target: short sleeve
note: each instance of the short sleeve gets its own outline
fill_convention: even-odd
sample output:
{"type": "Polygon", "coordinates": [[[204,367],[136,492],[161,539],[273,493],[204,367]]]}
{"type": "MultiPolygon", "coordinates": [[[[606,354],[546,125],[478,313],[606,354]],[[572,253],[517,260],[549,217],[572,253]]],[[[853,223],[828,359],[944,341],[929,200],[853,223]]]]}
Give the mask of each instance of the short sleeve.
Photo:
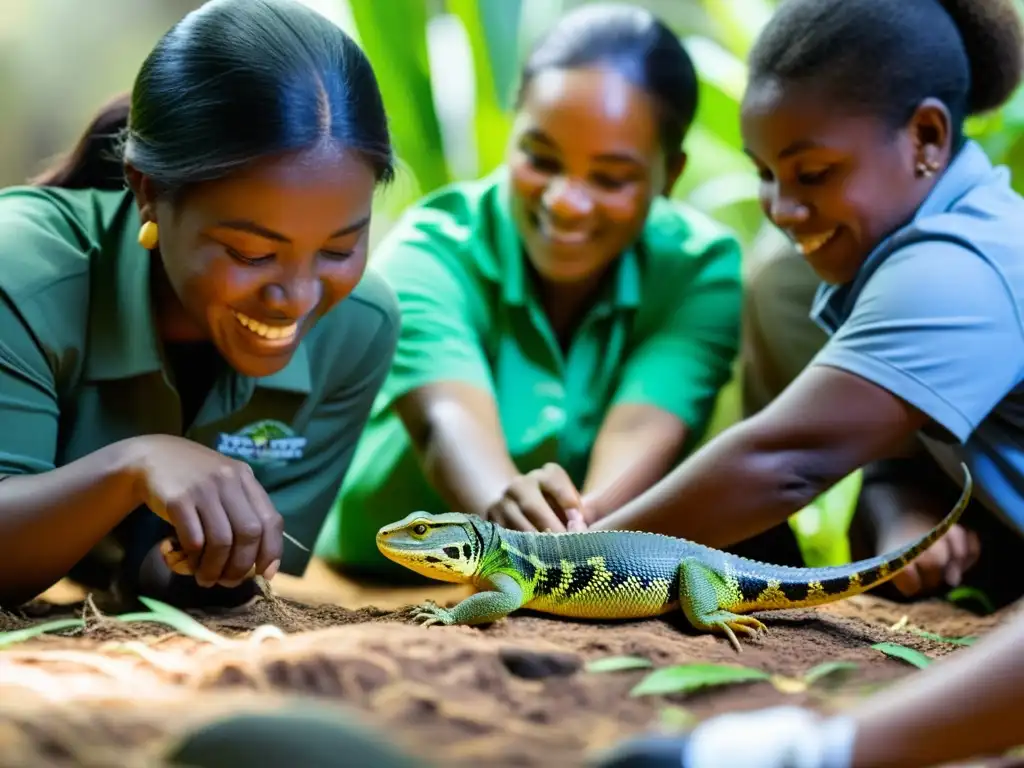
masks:
{"type": "Polygon", "coordinates": [[[733,238],[722,238],[715,241],[701,257],[700,265],[687,283],[679,284],[673,280],[671,298],[651,328],[643,333],[624,364],[612,405],[633,403],[653,405],[677,416],[694,435],[701,434],[705,428],[720,389],[730,379],[739,344],[742,295],[741,256],[738,243],[733,238]]]}
{"type": "Polygon", "coordinates": [[[38,345],[32,333],[7,298],[0,292],[0,420],[4,436],[0,444],[0,475],[31,474],[53,470],[57,446],[59,414],[55,380],[45,355],[38,345]]]}
{"type": "Polygon", "coordinates": [[[917,408],[963,442],[1019,381],[1024,367],[1024,340],[1017,305],[1001,273],[979,254],[949,241],[912,244],[891,255],[869,279],[857,298],[851,314],[811,363],[839,368],[874,382],[917,408]]]}
{"type": "Polygon", "coordinates": [[[425,385],[442,381],[458,381],[493,392],[493,380],[484,349],[481,287],[479,282],[459,260],[458,245],[439,238],[426,237],[416,242],[402,238],[386,244],[386,249],[374,258],[374,267],[396,293],[401,314],[401,326],[394,361],[383,388],[380,406],[387,407],[403,395],[425,385]]]}

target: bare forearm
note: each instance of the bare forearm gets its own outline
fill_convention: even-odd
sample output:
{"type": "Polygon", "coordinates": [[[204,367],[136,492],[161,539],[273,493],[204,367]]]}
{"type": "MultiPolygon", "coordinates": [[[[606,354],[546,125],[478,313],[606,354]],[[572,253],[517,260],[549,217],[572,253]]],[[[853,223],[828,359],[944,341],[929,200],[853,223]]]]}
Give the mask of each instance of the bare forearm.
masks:
{"type": "Polygon", "coordinates": [[[623,434],[596,446],[582,491],[591,521],[595,521],[622,507],[661,480],[671,467],[675,456],[675,451],[653,449],[633,435],[623,434]]]}
{"type": "Polygon", "coordinates": [[[1019,615],[968,650],[960,651],[893,688],[870,698],[854,712],[858,724],[853,766],[914,768],[1001,753],[1024,742],[1020,726],[1021,713],[1024,709],[1024,657],[1019,650],[1024,640],[1024,613],[1019,615]]]}
{"type": "Polygon", "coordinates": [[[39,475],[11,476],[0,482],[0,605],[16,605],[32,598],[59,580],[129,513],[141,503],[135,490],[130,459],[132,441],[124,441],[104,448],[67,465],[39,475]]]}
{"type": "Polygon", "coordinates": [[[844,474],[841,468],[823,471],[826,461],[822,455],[809,450],[784,449],[759,440],[747,421],[734,427],[709,443],[635,500],[595,524],[594,529],[623,529],[652,531],[683,537],[716,547],[726,547],[769,529],[800,509],[844,474]]]}
{"type": "Polygon", "coordinates": [[[498,499],[519,473],[504,447],[493,435],[487,433],[469,419],[457,419],[431,429],[422,452],[423,467],[427,478],[435,490],[447,503],[452,510],[481,515],[498,499]]]}

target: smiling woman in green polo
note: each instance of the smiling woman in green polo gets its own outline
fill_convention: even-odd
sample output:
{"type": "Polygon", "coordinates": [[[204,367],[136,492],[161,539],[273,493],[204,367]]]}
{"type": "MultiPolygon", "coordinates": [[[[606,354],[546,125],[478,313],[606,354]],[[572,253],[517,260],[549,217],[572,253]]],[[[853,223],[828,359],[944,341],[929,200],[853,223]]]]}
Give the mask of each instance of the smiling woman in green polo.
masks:
{"type": "Polygon", "coordinates": [[[8,607],[34,596],[66,575],[182,604],[233,603],[252,595],[251,574],[302,573],[310,555],[284,539],[284,532],[311,547],[344,476],[370,407],[391,363],[399,325],[394,293],[366,267],[367,231],[375,187],[392,176],[392,156],[381,98],[369,63],[355,43],[331,22],[293,0],[213,0],[172,28],[145,61],[129,103],[116,101],[96,120],[68,161],[31,185],[0,191],[0,426],[0,605],[8,607]],[[180,541],[183,562],[161,545],[174,536],[180,541]],[[108,160],[118,150],[124,163],[108,160]]]}
{"type": "Polygon", "coordinates": [[[398,294],[403,322],[395,362],[378,399],[337,503],[319,540],[317,554],[347,572],[399,576],[399,570],[375,550],[376,529],[414,510],[462,510],[485,515],[510,527],[564,529],[566,518],[579,513],[593,522],[658,481],[703,432],[721,386],[729,379],[738,343],[741,288],[739,244],[708,217],[666,198],[686,163],[681,144],[695,112],[697,87],[693,66],[674,34],[645,10],[604,5],[578,10],[563,18],[533,52],[525,67],[507,164],[485,179],[442,188],[410,210],[373,255],[373,264],[398,294]]]}

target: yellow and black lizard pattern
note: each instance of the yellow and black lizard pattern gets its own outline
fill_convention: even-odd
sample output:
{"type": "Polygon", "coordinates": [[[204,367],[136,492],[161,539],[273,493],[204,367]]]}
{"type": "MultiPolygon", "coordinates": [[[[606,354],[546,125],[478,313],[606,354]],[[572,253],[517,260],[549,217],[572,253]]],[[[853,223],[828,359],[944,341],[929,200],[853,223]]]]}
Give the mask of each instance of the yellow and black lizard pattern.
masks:
{"type": "Polygon", "coordinates": [[[439,580],[472,583],[481,590],[452,609],[426,606],[420,616],[428,623],[479,623],[496,619],[522,607],[562,616],[599,619],[646,618],[681,609],[695,628],[725,633],[737,649],[736,630],[748,635],[766,628],[758,619],[744,615],[757,611],[817,606],[859,594],[890,579],[945,534],[965,510],[972,491],[972,477],[964,465],[965,483],[960,499],[944,520],[919,540],[885,555],[841,566],[821,568],[782,567],[746,559],[685,540],[657,534],[628,531],[599,531],[580,533],[528,533],[509,531],[476,517],[457,513],[415,513],[378,531],[377,546],[387,557],[413,570],[439,580]]]}

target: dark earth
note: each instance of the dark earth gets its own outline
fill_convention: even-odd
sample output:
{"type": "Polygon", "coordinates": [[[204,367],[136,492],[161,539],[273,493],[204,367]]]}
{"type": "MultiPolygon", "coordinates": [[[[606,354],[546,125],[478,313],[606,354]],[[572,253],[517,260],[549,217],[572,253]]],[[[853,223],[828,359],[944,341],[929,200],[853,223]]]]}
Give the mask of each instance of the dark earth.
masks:
{"type": "Polygon", "coordinates": [[[626,736],[650,730],[679,728],[714,713],[788,703],[831,711],[919,670],[870,646],[885,641],[913,648],[933,659],[964,651],[964,646],[920,636],[914,628],[946,637],[981,636],[1007,614],[980,616],[940,599],[904,605],[865,595],[822,608],[758,614],[771,627],[768,635],[746,642],[740,655],[723,638],[693,633],[682,617],[619,623],[578,622],[522,613],[488,627],[419,627],[410,621],[408,606],[431,596],[446,605],[467,592],[449,586],[403,593],[309,588],[307,581],[280,579],[247,607],[216,615],[193,615],[224,638],[222,644],[199,642],[159,623],[119,623],[92,596],[64,603],[39,600],[16,613],[0,613],[0,631],[22,628],[54,616],[85,616],[86,626],[66,636],[46,635],[0,649],[0,766],[160,766],[162,752],[188,729],[230,712],[275,709],[296,698],[314,698],[323,709],[336,706],[388,734],[383,737],[440,766],[581,766],[590,755],[626,736]],[[630,696],[631,689],[652,670],[589,672],[587,662],[620,655],[642,657],[658,667],[697,662],[739,664],[767,671],[774,679],[661,696],[630,696]],[[794,681],[816,665],[833,661],[852,661],[858,668],[807,687],[794,681]],[[316,602],[328,599],[353,607],[316,602]]]}

